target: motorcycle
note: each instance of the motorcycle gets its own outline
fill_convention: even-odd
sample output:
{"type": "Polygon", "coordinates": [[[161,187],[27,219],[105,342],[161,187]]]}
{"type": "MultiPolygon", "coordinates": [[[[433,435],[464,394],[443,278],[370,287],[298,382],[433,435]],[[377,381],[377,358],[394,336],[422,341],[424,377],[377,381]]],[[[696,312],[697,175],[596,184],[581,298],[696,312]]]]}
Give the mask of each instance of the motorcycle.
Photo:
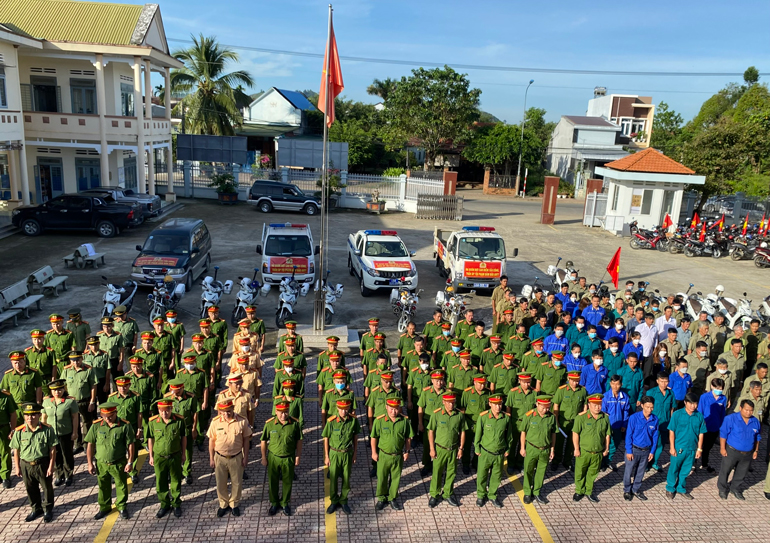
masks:
{"type": "Polygon", "coordinates": [[[114,309],[118,306],[122,305],[126,307],[126,311],[130,310],[132,306],[135,294],[138,288],[138,284],[134,281],[128,280],[121,285],[110,283],[106,276],[100,276],[106,282],[102,284],[107,287],[107,291],[103,294],[103,304],[102,317],[108,317],[113,315],[114,309]]]}
{"type": "Polygon", "coordinates": [[[523,297],[530,301],[535,299],[535,292],[538,287],[542,290],[544,299],[549,293],[548,289],[547,291],[538,281],[540,277],[536,276],[533,285],[525,284],[522,288],[520,293],[520,297],[523,297]]]}
{"type": "Polygon", "coordinates": [[[762,325],[765,326],[770,322],[770,296],[766,296],[763,300],[761,305],[757,312],[758,318],[762,321],[762,325]]]}
{"type": "Polygon", "coordinates": [[[148,295],[147,300],[149,309],[148,320],[151,326],[155,318],[165,315],[165,312],[176,307],[183,297],[186,291],[185,285],[181,283],[177,283],[171,276],[165,275],[167,271],[165,268],[156,272],[145,274],[145,280],[154,284],[152,293],[148,295]],[[163,279],[158,279],[158,274],[164,274],[163,279]]]}
{"type": "Polygon", "coordinates": [[[716,308],[713,301],[707,297],[703,298],[703,293],[699,291],[693,294],[689,294],[690,290],[694,285],[691,282],[686,293],[680,293],[684,301],[684,306],[693,323],[699,320],[699,315],[701,311],[705,311],[708,315],[711,319],[716,311],[716,308]]]}
{"type": "Polygon", "coordinates": [[[327,270],[326,278],[322,281],[322,286],[319,286],[319,281],[316,281],[315,292],[322,288],[324,293],[325,305],[324,321],[326,325],[331,325],[334,312],[334,304],[341,296],[343,292],[343,284],[337,284],[332,287],[328,282],[328,277],[332,271],[327,270]]]}
{"type": "Polygon", "coordinates": [[[250,280],[246,277],[239,277],[240,283],[240,289],[236,297],[236,301],[235,306],[232,312],[231,323],[235,327],[239,321],[246,317],[245,310],[247,306],[255,304],[259,293],[260,285],[256,278],[259,268],[254,268],[254,277],[250,280]]]}
{"type": "Polygon", "coordinates": [[[689,234],[685,232],[678,231],[670,237],[668,241],[667,246],[668,251],[672,254],[676,254],[683,253],[689,239],[689,234]]]}
{"type": "Polygon", "coordinates": [[[770,267],[770,247],[759,247],[755,249],[754,257],[754,261],[755,265],[759,268],[763,268],[770,267]]]}
{"type": "Polygon", "coordinates": [[[577,274],[578,270],[574,268],[574,265],[572,261],[567,261],[563,269],[557,268],[563,257],[558,257],[557,264],[548,266],[546,272],[549,277],[551,277],[551,281],[553,286],[553,290],[556,292],[560,291],[561,284],[570,280],[570,275],[573,273],[577,274]]]}
{"type": "Polygon", "coordinates": [[[664,231],[658,228],[651,230],[639,229],[637,221],[633,221],[630,225],[631,238],[630,239],[630,245],[632,249],[656,249],[662,252],[667,251],[668,240],[664,231]]]}
{"type": "Polygon", "coordinates": [[[740,324],[745,328],[748,327],[752,318],[751,300],[745,300],[746,292],[743,293],[744,298],[736,300],[722,296],[724,289],[721,285],[717,285],[716,289],[717,303],[717,310],[724,314],[726,322],[726,326],[731,330],[735,325],[740,324]]]}
{"type": "Polygon", "coordinates": [[[406,286],[401,286],[398,290],[394,289],[391,291],[390,300],[394,314],[399,315],[397,328],[400,333],[404,333],[407,328],[407,324],[412,321],[416,312],[417,303],[419,302],[419,294],[423,292],[423,288],[416,291],[409,290],[406,286]]]}
{"type": "Polygon", "coordinates": [[[714,258],[719,258],[728,252],[728,241],[725,239],[718,239],[712,236],[707,236],[703,242],[690,239],[685,246],[684,251],[685,256],[689,257],[702,256],[706,256],[710,255],[714,258]]]}
{"type": "Polygon", "coordinates": [[[738,238],[732,242],[729,249],[729,253],[732,260],[737,261],[745,259],[753,259],[757,248],[758,247],[766,248],[767,246],[766,242],[759,243],[758,240],[749,235],[744,239],[738,238]]]}
{"type": "Polygon", "coordinates": [[[233,281],[228,280],[223,283],[217,280],[217,276],[219,267],[215,265],[214,270],[215,270],[214,277],[206,276],[202,282],[202,290],[200,306],[200,318],[203,319],[207,317],[208,309],[213,306],[218,306],[223,294],[230,294],[233,286],[233,281]]]}
{"type": "MultiPolygon", "coordinates": [[[[298,295],[306,296],[309,289],[309,283],[303,283],[300,288],[295,278],[297,266],[294,266],[291,277],[284,277],[279,284],[279,295],[276,313],[276,327],[283,328],[286,322],[293,314],[298,295]]],[[[264,295],[269,289],[269,285],[265,284],[268,288],[263,287],[262,291],[264,295]]]]}
{"type": "Polygon", "coordinates": [[[453,335],[457,324],[462,318],[465,313],[467,305],[476,293],[474,289],[467,294],[461,294],[454,291],[451,286],[451,282],[448,282],[445,291],[437,291],[435,302],[436,306],[442,313],[442,319],[447,322],[450,322],[451,326],[450,333],[453,335]]]}

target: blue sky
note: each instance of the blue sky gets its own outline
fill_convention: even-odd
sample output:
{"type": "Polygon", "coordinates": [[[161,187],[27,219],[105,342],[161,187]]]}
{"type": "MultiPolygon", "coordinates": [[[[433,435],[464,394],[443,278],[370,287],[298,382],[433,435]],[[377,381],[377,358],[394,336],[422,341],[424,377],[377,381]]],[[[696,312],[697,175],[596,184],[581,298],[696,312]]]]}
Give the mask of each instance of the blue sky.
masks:
{"type": "MultiPolygon", "coordinates": [[[[638,71],[742,73],[751,64],[770,74],[770,2],[749,0],[728,2],[677,0],[640,2],[580,1],[531,2],[478,0],[474,2],[419,0],[405,1],[339,0],[334,2],[334,21],[340,55],[432,62],[503,66],[638,71]]],[[[482,109],[514,124],[521,119],[525,84],[534,77],[526,105],[547,109],[547,120],[557,120],[561,115],[583,115],[595,86],[605,86],[610,93],[649,95],[657,105],[662,99],[689,120],[696,114],[703,101],[730,81],[739,81],[741,77],[656,77],[608,75],[576,75],[460,70],[467,73],[472,85],[481,89],[482,109]]],[[[241,0],[159,0],[168,38],[188,39],[191,33],[213,35],[227,44],[323,54],[327,24],[327,2],[306,0],[250,1],[241,0]]],[[[317,89],[319,85],[322,59],[239,50],[242,66],[256,78],[255,88],[317,89]]],[[[346,97],[374,103],[378,100],[365,93],[373,78],[400,78],[416,66],[342,61],[346,97]]],[[[187,46],[175,41],[168,42],[172,50],[187,46]]]]}

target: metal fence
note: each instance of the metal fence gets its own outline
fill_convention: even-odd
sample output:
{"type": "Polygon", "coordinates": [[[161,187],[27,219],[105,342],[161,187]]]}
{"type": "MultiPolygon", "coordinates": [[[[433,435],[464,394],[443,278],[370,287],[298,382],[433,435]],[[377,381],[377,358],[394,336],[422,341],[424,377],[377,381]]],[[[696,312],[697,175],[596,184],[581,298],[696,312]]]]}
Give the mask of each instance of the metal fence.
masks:
{"type": "Polygon", "coordinates": [[[454,220],[458,221],[462,220],[463,202],[463,198],[455,195],[418,194],[416,217],[418,219],[441,220],[454,220]]]}
{"type": "Polygon", "coordinates": [[[409,177],[407,181],[406,193],[405,198],[412,201],[418,201],[418,194],[444,194],[444,180],[434,180],[422,178],[409,177]]]}
{"type": "Polygon", "coordinates": [[[515,182],[516,176],[510,175],[503,175],[490,172],[490,177],[489,186],[496,188],[508,188],[512,189],[515,188],[515,182]]]}
{"type": "Polygon", "coordinates": [[[410,170],[410,178],[416,178],[438,180],[443,180],[443,170],[431,170],[427,171],[423,170],[410,170]]]}
{"type": "Polygon", "coordinates": [[[400,177],[388,177],[371,175],[355,174],[348,174],[346,180],[346,185],[345,192],[347,196],[369,198],[377,191],[381,200],[396,200],[400,199],[402,181],[400,177]]]}
{"type": "Polygon", "coordinates": [[[608,195],[604,193],[591,192],[585,196],[586,198],[583,221],[583,225],[591,227],[602,226],[605,220],[608,195]]]}

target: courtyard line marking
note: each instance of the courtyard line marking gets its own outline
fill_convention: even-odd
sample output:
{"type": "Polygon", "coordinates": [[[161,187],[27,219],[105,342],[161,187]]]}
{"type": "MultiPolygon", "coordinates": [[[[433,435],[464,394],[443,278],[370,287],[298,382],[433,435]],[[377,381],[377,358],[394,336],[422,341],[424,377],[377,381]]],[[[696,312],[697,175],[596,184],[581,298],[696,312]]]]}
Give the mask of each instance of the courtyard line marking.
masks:
{"type": "Polygon", "coordinates": [[[554,227],[551,225],[546,225],[553,230],[558,232],[558,230],[554,227]]]}
{"type": "MultiPolygon", "coordinates": [[[[532,504],[527,505],[523,503],[523,496],[524,496],[522,483],[518,476],[512,475],[507,477],[512,485],[525,510],[530,518],[540,537],[543,543],[554,543],[554,541],[538,513],[536,507],[532,504]]],[[[507,468],[507,459],[505,465],[507,468]]]]}
{"type": "Polygon", "coordinates": [[[325,525],[325,539],[326,543],[337,543],[337,529],[336,512],[331,514],[326,514],[326,510],[331,505],[330,494],[330,479],[326,476],[330,470],[325,465],[323,470],[324,490],[324,503],[325,525]]]}
{"type": "MultiPolygon", "coordinates": [[[[113,527],[117,520],[119,515],[117,510],[113,509],[111,513],[106,517],[102,526],[95,538],[93,543],[106,543],[113,527]]],[[[139,472],[143,466],[148,455],[147,450],[143,450],[138,453],[137,471],[139,472]]],[[[134,482],[129,478],[128,487],[129,485],[129,497],[134,482]]]]}

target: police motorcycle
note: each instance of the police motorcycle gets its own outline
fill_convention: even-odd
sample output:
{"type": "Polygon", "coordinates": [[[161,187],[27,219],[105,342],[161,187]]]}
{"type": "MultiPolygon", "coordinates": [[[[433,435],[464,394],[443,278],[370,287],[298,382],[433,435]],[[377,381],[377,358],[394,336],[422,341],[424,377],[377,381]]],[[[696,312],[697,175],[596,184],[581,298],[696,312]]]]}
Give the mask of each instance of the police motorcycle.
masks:
{"type": "Polygon", "coordinates": [[[578,270],[574,268],[574,263],[570,260],[566,261],[565,268],[557,268],[563,257],[558,257],[557,263],[554,265],[549,265],[546,271],[547,274],[551,279],[553,286],[553,291],[556,292],[560,291],[561,284],[571,280],[573,274],[577,279],[578,270]]]}
{"type": "Polygon", "coordinates": [[[520,292],[520,297],[523,297],[530,301],[535,299],[535,293],[538,288],[542,289],[543,297],[545,297],[550,293],[544,286],[539,284],[539,277],[535,275],[535,279],[533,285],[525,284],[522,288],[520,292]]]}
{"type": "Polygon", "coordinates": [[[131,309],[138,286],[136,282],[131,280],[127,280],[121,285],[110,283],[106,276],[100,276],[106,282],[102,284],[107,287],[107,291],[103,294],[103,304],[102,317],[107,317],[112,316],[115,308],[121,305],[125,306],[127,311],[131,309]]]}
{"type": "Polygon", "coordinates": [[[200,305],[200,318],[203,319],[207,317],[208,308],[215,306],[219,306],[222,294],[229,294],[232,290],[233,284],[233,280],[228,280],[223,283],[217,280],[217,276],[219,267],[215,265],[214,270],[215,270],[214,277],[206,276],[202,282],[202,289],[200,305]]]}
{"type": "Polygon", "coordinates": [[[763,300],[757,312],[757,317],[762,321],[762,325],[765,326],[770,322],[770,296],[766,296],[763,300]]]}
{"type": "Polygon", "coordinates": [[[467,294],[461,294],[455,291],[449,278],[443,291],[437,291],[435,302],[436,307],[442,312],[442,319],[451,324],[450,334],[454,334],[455,329],[457,324],[465,313],[468,304],[476,293],[473,289],[467,294]]]}
{"type": "Polygon", "coordinates": [[[423,288],[416,291],[409,290],[406,286],[401,286],[397,289],[391,290],[390,297],[390,301],[394,314],[398,315],[398,321],[397,328],[400,334],[406,331],[408,323],[413,320],[416,313],[416,308],[419,301],[419,294],[423,292],[423,288]]]}
{"type": "Polygon", "coordinates": [[[747,293],[743,293],[744,298],[736,300],[731,298],[723,297],[724,289],[723,285],[717,285],[715,289],[715,294],[708,297],[715,296],[717,310],[725,316],[726,326],[731,329],[736,325],[740,324],[746,329],[753,317],[752,315],[751,300],[746,299],[747,293]]]}
{"type": "Polygon", "coordinates": [[[325,304],[324,321],[326,325],[331,325],[334,312],[334,303],[343,295],[343,285],[338,283],[334,285],[329,285],[328,280],[331,271],[327,269],[326,277],[323,279],[322,284],[319,284],[320,280],[316,280],[314,292],[317,292],[321,288],[323,288],[325,304]]]}
{"type": "Polygon", "coordinates": [[[149,309],[148,320],[151,326],[155,318],[165,315],[166,311],[174,309],[182,299],[186,291],[184,283],[177,283],[171,275],[166,275],[167,269],[163,268],[145,273],[145,282],[153,284],[153,292],[147,296],[147,301],[149,309]]]}
{"type": "Polygon", "coordinates": [[[687,315],[691,318],[692,322],[699,320],[699,315],[701,311],[705,311],[709,315],[709,320],[713,319],[713,316],[717,311],[716,307],[717,297],[714,295],[704,297],[701,291],[691,294],[690,291],[695,285],[690,283],[687,291],[683,293],[679,293],[683,300],[687,315]]]}
{"type": "MultiPolygon", "coordinates": [[[[310,283],[304,283],[300,286],[294,277],[298,266],[294,265],[291,277],[284,277],[279,284],[279,292],[278,303],[276,309],[276,327],[283,328],[287,320],[291,320],[297,300],[298,296],[306,296],[309,291],[310,283]]],[[[271,285],[266,282],[260,290],[263,296],[266,296],[270,289],[271,285]]]]}
{"type": "Polygon", "coordinates": [[[239,277],[240,283],[240,289],[236,296],[235,306],[232,312],[231,323],[234,327],[239,321],[246,317],[246,307],[250,305],[255,305],[259,294],[260,285],[256,278],[259,269],[254,267],[254,275],[252,279],[245,277],[239,277]]]}

